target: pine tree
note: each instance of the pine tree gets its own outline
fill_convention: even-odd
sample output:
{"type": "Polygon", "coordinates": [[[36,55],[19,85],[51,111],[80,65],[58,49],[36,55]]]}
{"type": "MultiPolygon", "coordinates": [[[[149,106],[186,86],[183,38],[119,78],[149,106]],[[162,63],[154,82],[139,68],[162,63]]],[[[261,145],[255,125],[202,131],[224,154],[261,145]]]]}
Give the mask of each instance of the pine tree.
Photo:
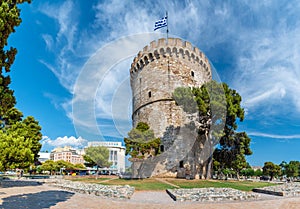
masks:
{"type": "Polygon", "coordinates": [[[11,34],[15,32],[15,28],[20,25],[21,22],[19,5],[26,2],[30,4],[31,0],[2,0],[0,3],[0,129],[1,133],[0,142],[0,150],[1,156],[0,161],[1,169],[15,168],[17,167],[24,168],[30,166],[38,157],[38,153],[41,147],[39,142],[42,138],[41,132],[41,128],[36,120],[31,115],[23,120],[23,113],[16,108],[16,99],[14,96],[14,91],[10,89],[11,78],[10,78],[9,74],[17,52],[16,48],[8,46],[8,39],[11,34]]]}

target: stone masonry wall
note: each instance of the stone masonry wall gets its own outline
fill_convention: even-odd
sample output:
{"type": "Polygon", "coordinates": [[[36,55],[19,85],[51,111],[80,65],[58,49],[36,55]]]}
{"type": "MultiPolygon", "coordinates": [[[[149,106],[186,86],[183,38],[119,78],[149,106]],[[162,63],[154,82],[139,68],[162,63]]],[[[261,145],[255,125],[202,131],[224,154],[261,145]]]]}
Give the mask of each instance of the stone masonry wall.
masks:
{"type": "Polygon", "coordinates": [[[135,57],[130,69],[131,77],[131,86],[133,94],[133,126],[135,127],[139,121],[148,123],[155,133],[156,137],[162,137],[167,127],[171,125],[175,127],[182,126],[184,121],[184,113],[175,103],[172,98],[172,94],[177,87],[185,86],[198,87],[211,79],[211,71],[209,62],[202,52],[200,52],[198,48],[194,48],[189,42],[185,42],[179,39],[169,38],[167,44],[165,39],[160,39],[156,42],[154,41],[150,43],[150,46],[147,46],[135,57]]]}
{"type": "Polygon", "coordinates": [[[173,99],[173,93],[176,88],[181,87],[199,87],[212,79],[211,68],[208,60],[202,52],[197,48],[192,46],[189,42],[183,41],[177,38],[169,38],[167,44],[166,39],[161,39],[151,42],[149,46],[145,46],[137,55],[134,59],[130,70],[132,94],[133,98],[133,112],[132,116],[134,128],[140,122],[146,122],[154,132],[155,136],[160,138],[165,151],[172,147],[174,149],[182,148],[173,154],[163,153],[155,159],[148,159],[142,162],[137,163],[133,163],[133,170],[137,171],[135,177],[147,177],[155,175],[161,175],[162,173],[171,171],[178,172],[180,161],[183,160],[190,165],[195,164],[193,157],[195,154],[190,152],[196,137],[194,133],[191,140],[189,135],[183,136],[181,130],[181,137],[173,134],[192,122],[179,105],[178,107],[173,99]],[[185,154],[180,154],[180,160],[178,157],[178,152],[185,154]]]}

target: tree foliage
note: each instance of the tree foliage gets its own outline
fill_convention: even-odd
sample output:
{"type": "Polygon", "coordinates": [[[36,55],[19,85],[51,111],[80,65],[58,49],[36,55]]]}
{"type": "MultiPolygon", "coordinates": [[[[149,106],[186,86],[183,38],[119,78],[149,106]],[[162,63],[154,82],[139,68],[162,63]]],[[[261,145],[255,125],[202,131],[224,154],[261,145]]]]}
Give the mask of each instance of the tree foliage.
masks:
{"type": "Polygon", "coordinates": [[[39,168],[39,170],[44,171],[49,171],[50,173],[57,172],[61,171],[61,169],[69,170],[78,169],[84,169],[85,167],[84,165],[80,164],[75,164],[75,165],[69,162],[62,160],[55,161],[51,160],[48,160],[43,163],[42,164],[39,168]]]}
{"type": "Polygon", "coordinates": [[[97,165],[88,155],[83,155],[83,158],[85,162],[85,165],[88,167],[93,167],[97,165]]]}
{"type": "Polygon", "coordinates": [[[133,128],[128,134],[128,138],[124,138],[125,145],[126,149],[126,155],[131,155],[132,158],[137,158],[142,159],[158,155],[160,152],[160,138],[155,138],[153,130],[151,130],[148,124],[141,122],[139,122],[136,128],[133,128]]]}
{"type": "Polygon", "coordinates": [[[39,151],[41,147],[40,141],[42,137],[40,132],[41,128],[36,120],[31,116],[24,119],[22,112],[15,108],[16,102],[14,95],[14,91],[9,88],[11,81],[9,74],[17,52],[16,48],[8,46],[8,39],[11,34],[15,32],[15,27],[19,26],[21,22],[19,5],[25,2],[30,3],[30,0],[2,0],[0,3],[0,127],[1,131],[0,146],[0,153],[9,153],[7,154],[1,155],[1,161],[0,163],[4,169],[17,167],[22,168],[28,167],[32,162],[37,160],[39,151]],[[15,146],[6,146],[9,144],[15,146]]]}
{"type": "Polygon", "coordinates": [[[300,176],[300,162],[298,161],[291,161],[288,163],[284,161],[280,164],[280,166],[282,169],[282,173],[288,177],[294,178],[300,176]]]}
{"type": "Polygon", "coordinates": [[[214,153],[214,159],[220,163],[220,168],[231,168],[236,172],[237,178],[239,175],[240,171],[247,167],[247,162],[245,157],[246,155],[250,155],[253,153],[250,149],[250,142],[251,140],[244,131],[239,133],[234,133],[233,136],[227,138],[227,142],[223,144],[221,144],[221,140],[219,147],[217,147],[214,153]]]}
{"type": "Polygon", "coordinates": [[[111,166],[111,162],[109,162],[109,151],[106,147],[102,146],[96,146],[94,147],[89,147],[85,149],[86,156],[83,158],[87,159],[87,157],[100,167],[107,167],[111,166]]]}
{"type": "Polygon", "coordinates": [[[259,177],[263,175],[263,171],[261,169],[257,169],[254,173],[255,176],[259,177]]]}
{"type": "Polygon", "coordinates": [[[31,149],[30,148],[30,142],[25,140],[23,136],[15,136],[10,134],[4,133],[1,129],[0,131],[0,148],[1,152],[0,157],[0,170],[3,170],[19,168],[26,168],[30,166],[34,161],[34,155],[31,149]]]}
{"type": "Polygon", "coordinates": [[[255,176],[255,172],[252,168],[249,168],[241,170],[240,174],[247,177],[255,176]]]}
{"type": "MultiPolygon", "coordinates": [[[[253,154],[250,148],[250,139],[245,132],[237,133],[237,120],[243,121],[244,117],[244,110],[241,106],[241,96],[234,90],[229,88],[227,84],[224,83],[220,84],[215,81],[211,81],[198,88],[188,88],[180,87],[175,90],[173,96],[177,104],[181,106],[185,112],[190,113],[198,112],[200,125],[199,130],[199,135],[205,135],[208,141],[211,143],[212,147],[216,146],[213,156],[215,162],[213,164],[215,169],[222,170],[227,169],[234,169],[237,175],[244,168],[246,168],[247,164],[245,156],[253,154]]],[[[211,163],[210,159],[207,163],[211,163]]]]}
{"type": "Polygon", "coordinates": [[[288,177],[298,177],[300,173],[300,162],[298,161],[290,161],[286,168],[286,173],[288,177]]]}
{"type": "Polygon", "coordinates": [[[53,171],[57,171],[59,169],[56,163],[52,160],[48,160],[43,163],[42,164],[39,168],[41,169],[39,170],[45,171],[49,171],[51,173],[53,171]]]}
{"type": "Polygon", "coordinates": [[[12,65],[15,59],[15,56],[17,52],[17,49],[12,47],[8,48],[8,41],[9,35],[15,31],[15,27],[19,26],[21,22],[20,14],[20,10],[17,6],[22,3],[26,2],[30,3],[30,0],[2,0],[0,3],[0,35],[1,33],[0,40],[0,119],[3,124],[3,118],[10,109],[13,108],[16,103],[15,96],[14,98],[13,91],[9,87],[11,80],[9,75],[7,75],[10,71],[12,65]]]}
{"type": "Polygon", "coordinates": [[[16,124],[11,125],[7,132],[14,136],[22,136],[24,139],[28,144],[28,149],[29,147],[32,151],[34,155],[34,160],[37,161],[38,157],[38,153],[41,149],[41,145],[39,141],[42,139],[41,128],[38,122],[31,115],[23,120],[15,123],[16,124]]]}
{"type": "Polygon", "coordinates": [[[270,181],[272,181],[274,177],[281,175],[281,170],[280,166],[275,164],[272,162],[265,162],[263,168],[263,174],[269,176],[270,176],[270,181]]]}

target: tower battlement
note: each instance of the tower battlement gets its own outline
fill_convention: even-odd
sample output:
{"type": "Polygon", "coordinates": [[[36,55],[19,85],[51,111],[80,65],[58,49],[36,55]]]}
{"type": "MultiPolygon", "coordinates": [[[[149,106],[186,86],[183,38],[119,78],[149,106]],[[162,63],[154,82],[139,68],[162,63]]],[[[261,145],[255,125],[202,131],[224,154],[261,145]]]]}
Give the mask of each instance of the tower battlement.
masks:
{"type": "Polygon", "coordinates": [[[135,74],[142,70],[144,66],[154,61],[159,59],[163,56],[175,57],[183,59],[187,59],[189,61],[197,64],[205,69],[208,78],[212,77],[210,68],[210,64],[207,58],[198,48],[193,46],[190,42],[182,40],[178,38],[168,38],[168,44],[165,38],[160,39],[152,41],[149,45],[145,46],[142,51],[139,52],[132,62],[130,72],[132,78],[135,74]]]}

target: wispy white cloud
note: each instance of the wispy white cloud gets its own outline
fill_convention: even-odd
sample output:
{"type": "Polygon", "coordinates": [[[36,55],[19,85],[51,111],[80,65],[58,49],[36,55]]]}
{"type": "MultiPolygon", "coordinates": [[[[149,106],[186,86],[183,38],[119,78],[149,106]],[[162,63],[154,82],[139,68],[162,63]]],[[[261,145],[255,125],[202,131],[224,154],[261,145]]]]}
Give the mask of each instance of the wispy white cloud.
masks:
{"type": "Polygon", "coordinates": [[[239,91],[243,97],[244,103],[247,109],[253,112],[260,108],[263,112],[262,105],[269,105],[278,110],[274,113],[278,115],[287,104],[289,109],[300,114],[300,104],[298,95],[300,94],[300,85],[299,62],[300,58],[299,54],[300,42],[299,31],[300,33],[300,23],[297,12],[300,8],[299,4],[294,4],[291,2],[272,3],[270,6],[266,1],[261,7],[256,7],[254,2],[248,5],[253,9],[253,15],[257,15],[257,20],[255,25],[251,28],[246,28],[240,32],[240,39],[239,48],[235,49],[238,53],[236,57],[237,59],[234,81],[234,85],[239,91]],[[278,13],[279,9],[283,12],[278,13]]]}
{"type": "Polygon", "coordinates": [[[46,44],[46,48],[56,55],[56,60],[52,61],[46,60],[40,60],[40,62],[53,72],[60,82],[62,86],[72,92],[73,85],[75,81],[78,74],[79,68],[74,61],[76,59],[75,52],[75,48],[78,34],[77,27],[77,11],[74,4],[72,0],[68,0],[61,4],[50,4],[46,2],[40,6],[39,11],[42,13],[55,20],[55,21],[58,26],[58,30],[56,34],[42,34],[42,37],[46,44]]]}
{"type": "Polygon", "coordinates": [[[45,43],[48,50],[51,51],[53,50],[53,45],[54,41],[52,37],[53,36],[51,36],[48,34],[43,34],[42,37],[45,43]]]}
{"type": "Polygon", "coordinates": [[[300,139],[300,134],[292,135],[281,135],[271,134],[259,132],[248,132],[247,134],[251,136],[255,136],[268,138],[283,139],[300,139]]]}

